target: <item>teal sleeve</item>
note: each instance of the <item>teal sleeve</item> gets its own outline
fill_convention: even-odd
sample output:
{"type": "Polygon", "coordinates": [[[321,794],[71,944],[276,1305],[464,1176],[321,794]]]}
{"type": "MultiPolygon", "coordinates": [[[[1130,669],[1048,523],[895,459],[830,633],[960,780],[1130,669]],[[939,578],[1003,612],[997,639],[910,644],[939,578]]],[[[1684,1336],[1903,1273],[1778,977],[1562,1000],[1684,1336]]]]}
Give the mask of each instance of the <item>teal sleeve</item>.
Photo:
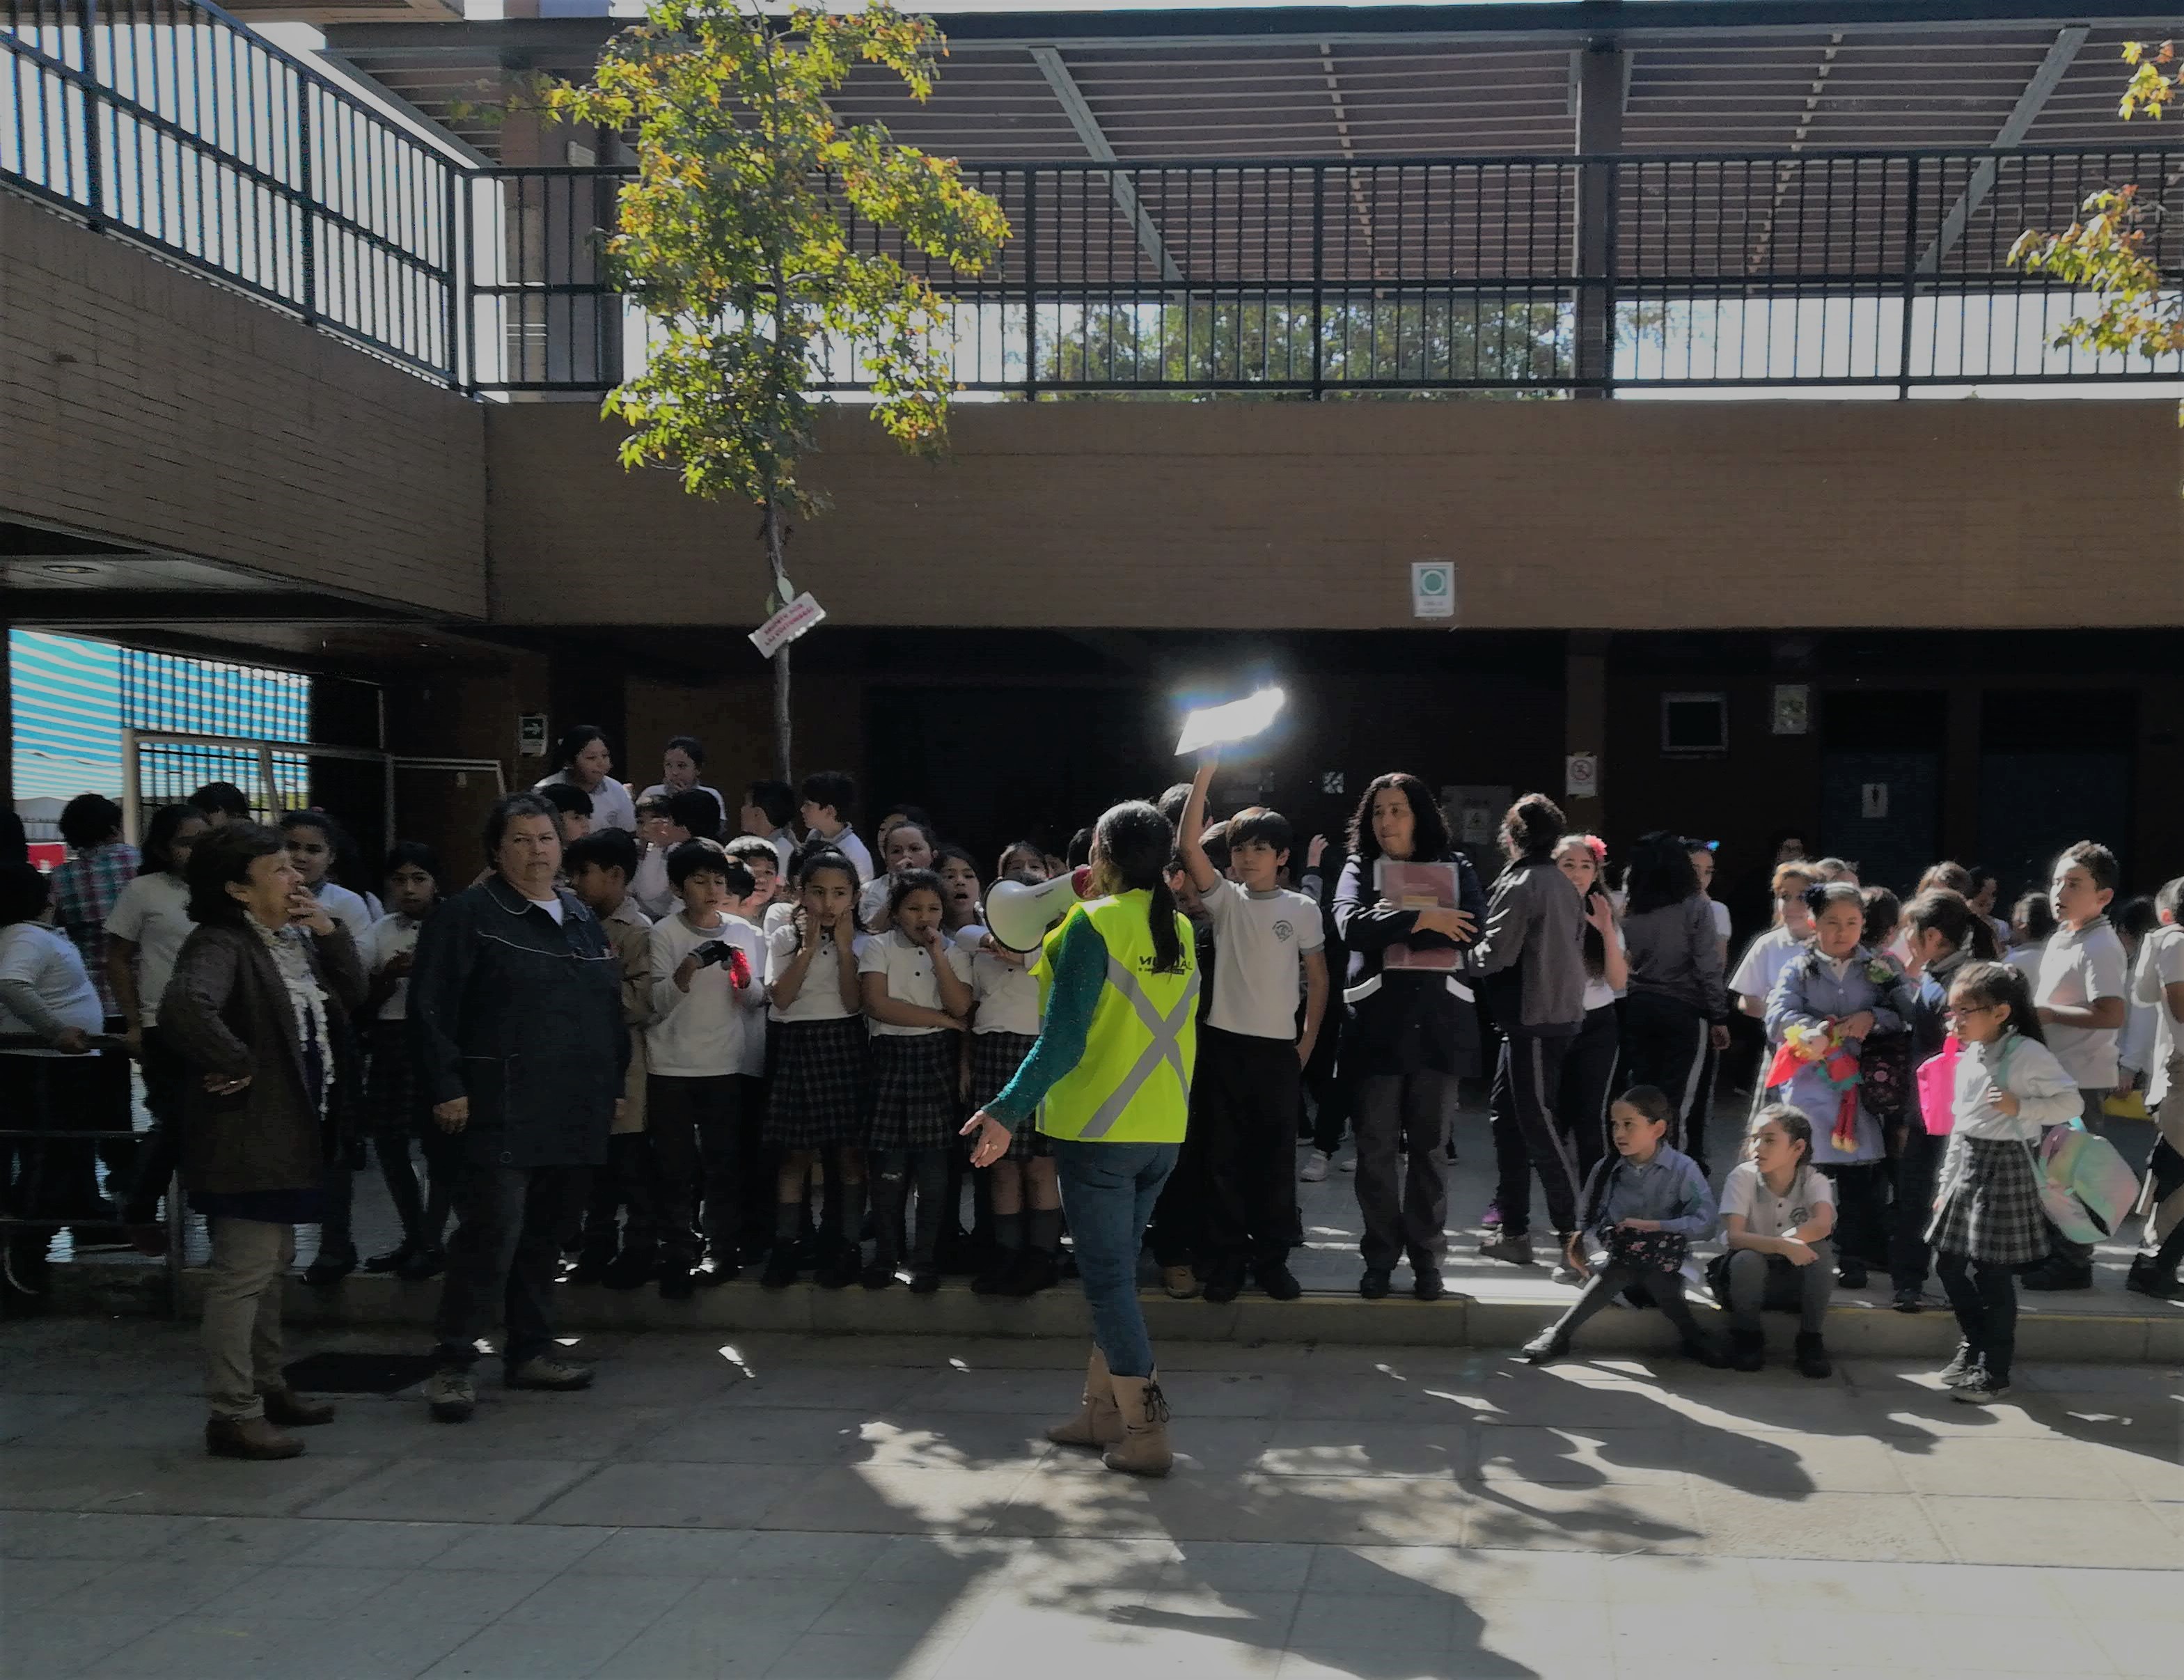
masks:
{"type": "Polygon", "coordinates": [[[986,1112],[1013,1130],[1030,1119],[1051,1087],[1076,1067],[1083,1057],[1091,1021],[1106,982],[1106,946],[1088,918],[1075,917],[1067,927],[1056,957],[1054,974],[1040,1036],[1007,1086],[986,1107],[986,1112]]]}

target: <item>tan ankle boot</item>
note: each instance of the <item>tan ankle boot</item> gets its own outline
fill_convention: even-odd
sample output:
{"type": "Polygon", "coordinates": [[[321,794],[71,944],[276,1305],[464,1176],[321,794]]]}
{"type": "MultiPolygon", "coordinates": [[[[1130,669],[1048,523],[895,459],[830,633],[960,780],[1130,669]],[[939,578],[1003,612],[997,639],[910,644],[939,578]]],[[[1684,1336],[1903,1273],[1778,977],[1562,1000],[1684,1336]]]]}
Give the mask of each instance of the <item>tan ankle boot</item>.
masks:
{"type": "Polygon", "coordinates": [[[214,1418],[208,1420],[205,1429],[206,1449],[211,1455],[251,1460],[283,1460],[300,1455],[305,1450],[304,1442],[281,1432],[262,1415],[242,1420],[214,1418]]]}
{"type": "Polygon", "coordinates": [[[1123,1426],[1123,1439],[1104,1454],[1104,1461],[1108,1468],[1144,1476],[1167,1476],[1174,1460],[1166,1434],[1170,1412],[1155,1372],[1141,1378],[1111,1375],[1109,1380],[1123,1426]]]}
{"type": "Polygon", "coordinates": [[[1124,1436],[1122,1419],[1116,1404],[1107,1365],[1100,1350],[1095,1346],[1089,1356],[1080,1410],[1077,1417],[1047,1430],[1047,1439],[1059,1445],[1103,1447],[1121,1442],[1124,1436]]]}

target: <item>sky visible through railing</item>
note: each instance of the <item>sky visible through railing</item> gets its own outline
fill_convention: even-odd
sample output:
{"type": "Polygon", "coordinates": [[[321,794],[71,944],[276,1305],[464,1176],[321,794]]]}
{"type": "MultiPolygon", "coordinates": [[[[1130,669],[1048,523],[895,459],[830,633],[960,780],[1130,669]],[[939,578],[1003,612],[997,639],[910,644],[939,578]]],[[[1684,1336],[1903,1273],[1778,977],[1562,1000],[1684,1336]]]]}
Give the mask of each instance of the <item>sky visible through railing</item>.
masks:
{"type": "MultiPolygon", "coordinates": [[[[1746,381],[1771,396],[1863,394],[1847,381],[1961,380],[1922,395],[2184,394],[2184,381],[2103,382],[2131,365],[2125,358],[2055,349],[2054,338],[2091,299],[2028,288],[1989,293],[1920,295],[1908,305],[1894,292],[1793,296],[1777,287],[1741,296],[1726,285],[1684,297],[1649,293],[1642,312],[1623,293],[1612,379],[1629,394],[1714,399],[1746,381]],[[1996,368],[2075,377],[2070,386],[1981,379],[1996,368]]],[[[293,94],[243,47],[201,27],[137,24],[101,30],[102,64],[113,85],[176,123],[214,140],[245,167],[222,170],[169,137],[135,132],[108,158],[109,192],[157,199],[164,240],[284,300],[294,301],[303,216],[249,176],[297,186],[304,157],[293,94]]],[[[979,387],[1019,386],[1050,367],[1027,368],[1022,302],[990,297],[952,302],[942,338],[952,344],[958,378],[979,387]]],[[[454,265],[446,229],[429,226],[442,201],[411,183],[380,195],[362,172],[320,170],[312,185],[334,208],[433,262],[454,265]]],[[[39,166],[31,140],[39,126],[80,122],[73,90],[30,77],[16,62],[0,84],[0,166],[26,172],[39,166]]],[[[446,140],[320,53],[324,37],[307,24],[266,23],[257,32],[325,75],[431,157],[460,170],[466,161],[446,140]]],[[[510,209],[504,185],[487,177],[459,183],[457,203],[466,199],[470,284],[510,284],[510,209]]],[[[449,338],[453,312],[418,307],[416,269],[352,238],[344,259],[366,270],[364,281],[429,315],[410,352],[426,366],[452,365],[462,347],[449,338]]],[[[1153,287],[1142,299],[1097,307],[1042,298],[1034,357],[1046,364],[1096,326],[1154,321],[1164,302],[1153,287]]],[[[523,336],[490,296],[473,297],[454,335],[468,340],[468,370],[483,388],[514,382],[523,336]]],[[[655,327],[624,302],[605,302],[619,315],[623,367],[639,367],[655,327]]],[[[80,63],[73,27],[16,30],[55,59],[80,63]]],[[[828,370],[855,369],[855,352],[837,344],[821,357],[828,370]]],[[[1172,295],[1185,309],[1220,294],[1221,287],[1182,288],[1172,295]]],[[[1468,294],[1457,281],[1446,288],[1452,297],[1490,298],[1491,282],[1468,294]]],[[[560,14],[599,15],[604,8],[580,0],[560,14]]],[[[967,399],[1000,399],[1006,389],[967,390],[967,399]]],[[[332,284],[321,274],[313,301],[332,284]]]]}

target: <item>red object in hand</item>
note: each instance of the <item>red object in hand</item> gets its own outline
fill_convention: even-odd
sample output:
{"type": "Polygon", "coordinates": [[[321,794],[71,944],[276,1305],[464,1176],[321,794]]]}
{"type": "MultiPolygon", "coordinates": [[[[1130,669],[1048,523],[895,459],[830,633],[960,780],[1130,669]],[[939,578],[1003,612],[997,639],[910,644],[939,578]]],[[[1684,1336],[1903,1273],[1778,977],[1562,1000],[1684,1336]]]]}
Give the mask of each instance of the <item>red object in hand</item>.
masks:
{"type": "Polygon", "coordinates": [[[733,986],[738,990],[746,989],[750,983],[751,971],[748,957],[740,948],[733,948],[730,953],[727,964],[733,986]]]}

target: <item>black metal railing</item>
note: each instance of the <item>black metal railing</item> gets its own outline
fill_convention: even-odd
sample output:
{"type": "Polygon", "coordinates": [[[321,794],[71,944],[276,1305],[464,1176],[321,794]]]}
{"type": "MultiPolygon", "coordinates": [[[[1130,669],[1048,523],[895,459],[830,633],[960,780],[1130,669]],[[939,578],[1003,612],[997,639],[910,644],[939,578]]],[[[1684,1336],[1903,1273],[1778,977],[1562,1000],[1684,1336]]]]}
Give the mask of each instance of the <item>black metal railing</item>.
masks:
{"type": "Polygon", "coordinates": [[[420,372],[454,382],[462,362],[456,231],[461,163],[203,0],[0,0],[0,181],[82,218],[91,227],[122,235],[420,372]]]}
{"type": "MultiPolygon", "coordinates": [[[[943,295],[937,332],[965,388],[1036,396],[1220,392],[1318,397],[1384,392],[1638,390],[1698,387],[1969,385],[2184,377],[2184,357],[2128,358],[2053,343],[2089,300],[2006,260],[2024,228],[2067,226],[2095,190],[2135,185],[2164,271],[2184,276],[2184,149],[2172,144],[2070,148],[1162,164],[974,165],[965,174],[1004,206],[1014,233],[991,274],[969,280],[937,269],[842,206],[844,231],[857,249],[894,251],[943,295]]],[[[650,325],[610,282],[602,251],[624,171],[576,166],[471,167],[200,0],[0,0],[0,180],[469,392],[595,396],[641,363],[650,325]]],[[[842,343],[822,355],[821,384],[858,390],[861,346],[842,343]]]]}

